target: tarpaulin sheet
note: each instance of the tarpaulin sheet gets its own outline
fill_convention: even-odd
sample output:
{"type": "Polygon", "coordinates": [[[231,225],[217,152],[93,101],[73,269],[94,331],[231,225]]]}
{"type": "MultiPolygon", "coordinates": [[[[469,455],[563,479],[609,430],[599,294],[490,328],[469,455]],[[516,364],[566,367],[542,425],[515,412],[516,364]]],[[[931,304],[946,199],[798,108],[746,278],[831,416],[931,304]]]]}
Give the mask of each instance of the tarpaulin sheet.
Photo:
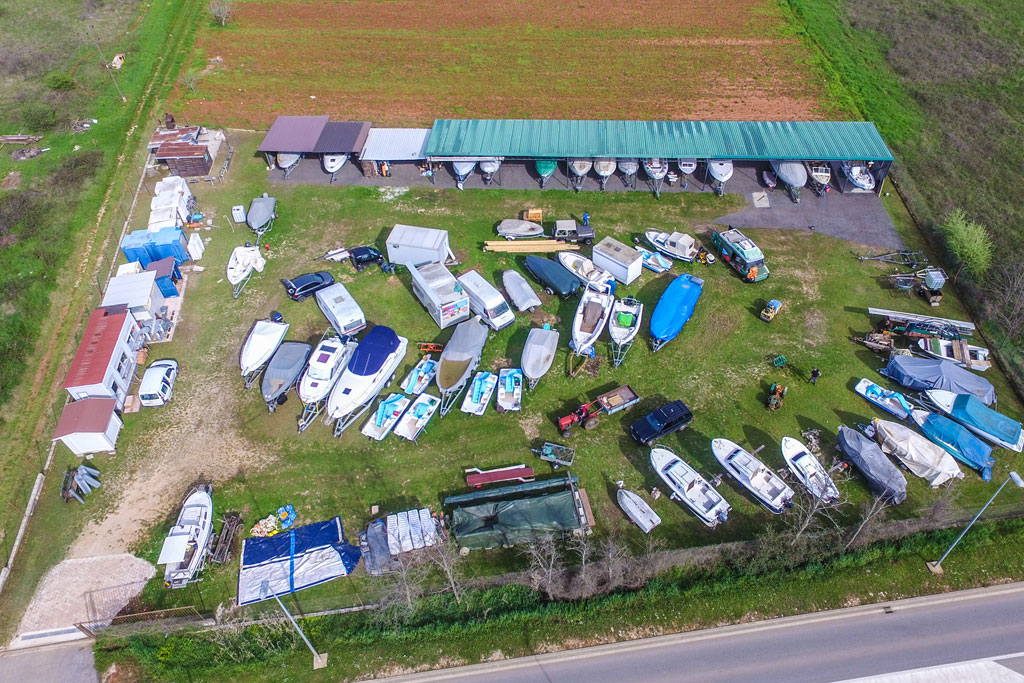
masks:
{"type": "Polygon", "coordinates": [[[876,418],[871,422],[875,428],[875,439],[885,452],[897,458],[914,474],[925,479],[934,488],[954,478],[963,478],[963,474],[953,457],[941,447],[922,436],[906,425],[876,418]]]}
{"type": "Polygon", "coordinates": [[[944,416],[919,410],[914,410],[911,417],[928,438],[942,447],[963,463],[979,471],[985,481],[990,481],[995,460],[991,455],[992,448],[965,427],[944,416]]]}
{"type": "Polygon", "coordinates": [[[906,480],[900,471],[888,459],[876,443],[856,430],[841,425],[837,439],[838,446],[844,454],[861,472],[867,480],[869,488],[875,495],[887,499],[893,504],[899,504],[906,499],[906,480]]]}
{"type": "Polygon", "coordinates": [[[951,415],[959,422],[971,426],[1008,444],[1016,444],[1020,440],[1022,428],[1020,423],[991,409],[973,395],[961,394],[954,399],[951,415]]]}
{"type": "Polygon", "coordinates": [[[957,365],[953,361],[898,355],[891,358],[882,374],[906,387],[923,391],[930,389],[939,389],[961,394],[973,394],[987,406],[996,402],[995,389],[989,381],[957,365]]]}
{"type": "Polygon", "coordinates": [[[452,515],[452,531],[461,546],[472,549],[480,549],[529,543],[538,538],[562,533],[580,528],[580,521],[577,515],[572,491],[567,490],[532,498],[486,503],[473,506],[454,508],[452,515]]]}

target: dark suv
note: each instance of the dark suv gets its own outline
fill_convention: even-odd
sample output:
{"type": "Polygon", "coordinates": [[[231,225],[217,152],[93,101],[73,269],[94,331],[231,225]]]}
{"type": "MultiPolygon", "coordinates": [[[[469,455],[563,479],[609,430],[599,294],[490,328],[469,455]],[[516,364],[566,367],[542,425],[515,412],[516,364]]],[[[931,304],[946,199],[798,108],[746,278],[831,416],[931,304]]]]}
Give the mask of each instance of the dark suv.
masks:
{"type": "Polygon", "coordinates": [[[360,246],[350,249],[352,263],[356,270],[360,272],[370,265],[382,265],[385,257],[375,248],[368,246],[360,246]]]}
{"type": "Polygon", "coordinates": [[[647,446],[653,446],[658,439],[674,432],[685,428],[693,419],[692,411],[681,401],[676,400],[661,407],[634,422],[629,429],[631,436],[637,441],[647,446]]]}
{"type": "Polygon", "coordinates": [[[285,285],[287,295],[295,301],[301,302],[318,291],[332,285],[335,281],[333,277],[329,272],[324,271],[320,271],[315,273],[309,273],[301,275],[293,280],[283,279],[280,281],[285,285]]]}

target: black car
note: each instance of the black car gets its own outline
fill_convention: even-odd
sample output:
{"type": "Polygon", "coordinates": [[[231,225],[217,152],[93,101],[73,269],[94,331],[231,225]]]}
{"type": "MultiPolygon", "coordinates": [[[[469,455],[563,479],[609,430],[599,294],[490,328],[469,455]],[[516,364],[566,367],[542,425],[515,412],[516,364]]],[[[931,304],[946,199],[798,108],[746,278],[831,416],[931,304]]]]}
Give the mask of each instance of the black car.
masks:
{"type": "Polygon", "coordinates": [[[637,441],[647,446],[653,446],[658,439],[674,432],[685,428],[693,419],[692,411],[681,401],[676,400],[661,407],[634,422],[629,429],[631,436],[637,441]]]}
{"type": "Polygon", "coordinates": [[[368,246],[353,247],[350,251],[352,264],[359,273],[369,265],[381,265],[384,261],[384,257],[379,251],[372,247],[368,246]]]}
{"type": "Polygon", "coordinates": [[[545,291],[550,294],[556,294],[562,298],[566,298],[576,293],[580,286],[580,280],[571,272],[555,261],[534,255],[527,255],[525,261],[526,269],[545,287],[545,291]]]}
{"type": "Polygon", "coordinates": [[[286,288],[286,292],[291,299],[300,302],[319,291],[335,283],[333,276],[328,272],[324,271],[320,271],[315,273],[309,273],[301,275],[293,280],[283,279],[281,281],[286,288]]]}

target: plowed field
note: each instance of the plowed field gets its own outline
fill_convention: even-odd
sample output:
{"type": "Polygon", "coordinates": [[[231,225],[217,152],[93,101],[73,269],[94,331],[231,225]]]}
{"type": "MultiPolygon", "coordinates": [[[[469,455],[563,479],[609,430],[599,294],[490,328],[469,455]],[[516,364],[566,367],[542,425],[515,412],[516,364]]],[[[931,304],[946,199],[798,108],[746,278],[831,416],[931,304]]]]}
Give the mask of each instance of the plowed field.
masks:
{"type": "Polygon", "coordinates": [[[271,0],[236,3],[236,14],[226,29],[210,24],[201,31],[196,54],[211,62],[194,93],[178,87],[176,111],[191,118],[221,125],[266,128],[278,114],[328,114],[337,120],[370,120],[379,125],[428,125],[436,118],[451,118],[810,119],[825,117],[823,79],[806,66],[807,55],[799,41],[787,34],[786,24],[770,0],[580,0],[570,3],[535,0],[508,2],[393,0],[321,0],[315,1],[271,0]]]}

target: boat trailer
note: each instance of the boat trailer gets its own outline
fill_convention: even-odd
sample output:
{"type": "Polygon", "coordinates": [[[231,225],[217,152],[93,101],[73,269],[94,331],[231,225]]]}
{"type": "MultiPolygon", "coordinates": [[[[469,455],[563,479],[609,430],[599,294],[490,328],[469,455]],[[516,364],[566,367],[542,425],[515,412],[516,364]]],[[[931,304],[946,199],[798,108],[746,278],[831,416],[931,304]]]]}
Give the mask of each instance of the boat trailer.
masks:
{"type": "Polygon", "coordinates": [[[899,251],[869,256],[859,256],[858,261],[873,260],[894,264],[914,269],[920,268],[928,263],[928,258],[920,251],[899,251]]]}

